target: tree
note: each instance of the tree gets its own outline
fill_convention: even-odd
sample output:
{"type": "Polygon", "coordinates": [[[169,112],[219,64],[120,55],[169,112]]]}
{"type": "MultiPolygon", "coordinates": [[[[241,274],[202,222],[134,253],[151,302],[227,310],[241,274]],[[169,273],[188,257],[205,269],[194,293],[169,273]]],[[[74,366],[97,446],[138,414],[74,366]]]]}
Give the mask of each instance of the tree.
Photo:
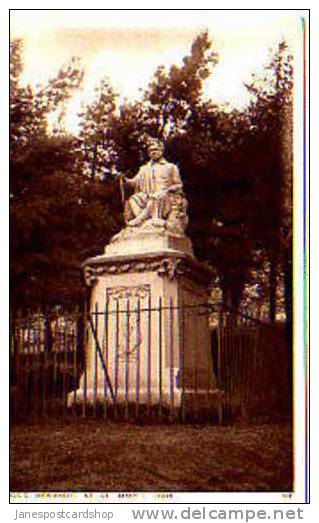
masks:
{"type": "MultiPolygon", "coordinates": [[[[190,54],[184,58],[182,66],[172,65],[168,71],[162,65],[156,71],[153,80],[145,91],[142,102],[123,104],[107,130],[109,141],[109,147],[116,152],[111,154],[114,159],[115,170],[127,173],[135,173],[142,160],[146,160],[143,148],[149,136],[165,139],[168,158],[179,165],[183,174],[185,190],[189,203],[190,224],[189,233],[193,241],[197,255],[201,258],[210,262],[217,270],[220,283],[224,290],[224,300],[233,306],[239,303],[242,290],[246,280],[251,263],[251,247],[249,243],[249,232],[246,228],[245,220],[240,214],[240,200],[236,205],[237,210],[234,209],[234,194],[238,192],[239,181],[243,178],[236,161],[237,147],[247,130],[247,115],[242,116],[234,110],[231,114],[223,112],[212,103],[204,102],[201,97],[203,83],[217,62],[217,54],[211,51],[211,43],[206,32],[198,36],[192,44],[190,54]],[[223,221],[223,235],[218,228],[218,239],[213,223],[223,221]],[[232,229],[236,234],[226,239],[226,232],[232,229]]],[[[245,179],[242,184],[245,192],[245,179]]]]}
{"type": "Polygon", "coordinates": [[[218,62],[217,52],[210,51],[212,44],[206,31],[197,36],[192,44],[190,55],[183,57],[183,65],[179,67],[175,65],[171,65],[168,74],[163,66],[158,67],[153,80],[149,85],[144,94],[144,101],[151,131],[154,136],[166,139],[174,134],[184,132],[197,107],[201,105],[201,97],[203,84],[204,80],[208,78],[212,67],[218,62]]]}
{"type": "Polygon", "coordinates": [[[276,316],[276,301],[278,280],[284,272],[285,292],[285,303],[287,323],[291,326],[292,302],[291,290],[292,286],[291,260],[292,256],[292,119],[293,109],[292,100],[293,78],[292,56],[289,52],[285,42],[281,42],[272,57],[263,77],[256,77],[252,83],[246,86],[254,98],[249,108],[251,126],[255,131],[254,147],[258,154],[257,174],[255,178],[256,208],[256,216],[253,234],[258,238],[266,253],[270,264],[269,279],[270,320],[274,321],[276,316]]]}
{"type": "Polygon", "coordinates": [[[22,70],[21,43],[12,45],[11,68],[13,82],[11,90],[11,134],[12,138],[10,164],[10,198],[11,304],[13,308],[49,308],[57,304],[69,306],[82,302],[84,287],[81,265],[86,257],[97,253],[118,229],[116,209],[117,196],[114,184],[103,184],[98,180],[93,180],[83,175],[83,158],[78,148],[76,138],[61,133],[54,136],[48,133],[46,117],[53,110],[57,110],[78,85],[82,73],[70,66],[62,70],[45,86],[40,87],[35,94],[30,87],[21,87],[19,79],[22,70]]]}
{"type": "MultiPolygon", "coordinates": [[[[255,77],[248,88],[254,99],[247,110],[223,110],[211,101],[202,101],[202,83],[212,71],[218,59],[207,34],[202,32],[194,41],[181,66],[172,65],[168,71],[160,65],[140,102],[125,102],[117,108],[117,98],[108,80],[104,79],[96,90],[96,97],[81,113],[80,135],[78,141],[61,133],[53,138],[47,134],[46,115],[61,106],[76,86],[82,72],[61,73],[60,80],[54,79],[35,93],[31,89],[21,87],[19,80],[22,68],[20,43],[12,47],[12,163],[14,175],[12,186],[12,215],[21,230],[17,237],[25,236],[30,239],[31,229],[38,238],[47,235],[50,227],[59,232],[54,244],[65,234],[65,241],[61,247],[67,261],[74,259],[74,272],[85,256],[99,252],[110,237],[121,226],[119,190],[113,180],[116,173],[135,174],[140,164],[146,160],[145,145],[149,137],[159,137],[165,141],[168,159],[179,164],[189,205],[190,223],[188,233],[192,239],[197,257],[210,263],[215,270],[216,282],[222,290],[224,304],[234,310],[240,306],[245,286],[269,266],[269,299],[271,320],[276,316],[276,285],[284,273],[286,284],[286,313],[288,320],[291,303],[291,270],[291,162],[290,127],[285,124],[291,101],[292,77],[291,60],[283,43],[274,55],[263,79],[255,77]],[[64,222],[50,222],[53,208],[56,216],[63,214],[64,222]],[[59,204],[57,208],[52,199],[52,190],[59,204]],[[72,249],[72,256],[67,256],[67,248],[72,249]],[[52,156],[47,170],[45,162],[52,156]],[[46,192],[47,179],[51,192],[46,192]]],[[[47,253],[46,248],[41,246],[40,253],[47,253]]],[[[56,260],[62,260],[63,256],[57,253],[56,260]]]]}
{"type": "Polygon", "coordinates": [[[222,290],[223,302],[227,307],[236,310],[240,303],[244,286],[249,280],[253,262],[253,242],[250,225],[251,213],[251,180],[249,172],[247,151],[249,142],[249,128],[246,115],[235,110],[228,112],[222,111],[211,103],[204,105],[190,124],[188,135],[188,144],[185,148],[184,170],[188,173],[189,193],[196,195],[190,205],[190,211],[193,217],[191,231],[198,254],[209,262],[216,270],[217,280],[222,290]]]}
{"type": "Polygon", "coordinates": [[[144,106],[141,102],[124,102],[119,108],[117,113],[112,121],[112,125],[105,130],[107,134],[112,152],[113,164],[113,168],[115,172],[121,172],[129,175],[135,174],[141,162],[145,160],[145,139],[149,129],[144,106]]]}
{"type": "Polygon", "coordinates": [[[10,153],[13,159],[16,159],[19,154],[23,155],[34,140],[40,139],[47,134],[47,118],[49,114],[60,109],[73,93],[79,86],[83,77],[83,72],[79,67],[78,62],[74,57],[71,61],[71,63],[64,66],[59,70],[56,76],[50,79],[45,85],[33,88],[29,85],[25,86],[21,84],[21,74],[23,70],[23,43],[21,39],[16,39],[11,42],[10,49],[10,153]]]}
{"type": "MultiPolygon", "coordinates": [[[[75,265],[71,242],[65,252],[65,240],[70,240],[68,233],[68,220],[73,207],[80,197],[76,173],[73,168],[71,141],[45,137],[42,141],[38,140],[24,155],[17,160],[11,162],[11,198],[10,207],[11,291],[12,305],[22,308],[63,302],[69,273],[75,265]]],[[[70,284],[74,283],[71,278],[70,284]]]]}
{"type": "Polygon", "coordinates": [[[81,118],[80,122],[79,145],[84,161],[85,171],[93,181],[97,177],[102,178],[107,173],[111,172],[114,161],[114,157],[112,145],[107,130],[112,127],[112,123],[115,117],[116,101],[116,96],[107,79],[101,79],[100,86],[95,89],[96,97],[91,103],[86,105],[83,112],[79,115],[81,118]]]}
{"type": "Polygon", "coordinates": [[[42,141],[38,141],[19,162],[12,162],[11,173],[13,181],[10,215],[12,305],[22,307],[51,307],[58,304],[70,307],[83,301],[84,286],[81,265],[86,258],[102,251],[104,246],[119,229],[118,213],[119,207],[119,199],[114,183],[88,180],[78,168],[79,160],[74,138],[66,137],[45,137],[42,141]]]}

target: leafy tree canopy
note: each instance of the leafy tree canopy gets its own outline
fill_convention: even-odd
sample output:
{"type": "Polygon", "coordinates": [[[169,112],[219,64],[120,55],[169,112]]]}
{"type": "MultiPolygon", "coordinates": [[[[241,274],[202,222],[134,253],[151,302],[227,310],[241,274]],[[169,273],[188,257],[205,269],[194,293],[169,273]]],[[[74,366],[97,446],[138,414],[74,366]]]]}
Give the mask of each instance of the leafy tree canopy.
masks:
{"type": "Polygon", "coordinates": [[[61,299],[63,295],[72,301],[81,291],[80,265],[86,256],[97,254],[120,225],[121,204],[114,176],[118,171],[132,176],[145,158],[145,145],[150,136],[165,140],[167,157],[180,166],[189,205],[190,223],[189,231],[198,257],[209,262],[215,270],[216,281],[223,291],[223,302],[234,309],[239,306],[245,286],[257,276],[266,263],[270,264],[269,293],[273,318],[278,281],[286,277],[286,309],[292,304],[288,295],[291,252],[291,121],[292,85],[293,79],[292,58],[282,41],[261,77],[255,76],[247,87],[252,96],[252,102],[246,110],[223,110],[211,101],[204,101],[201,95],[204,80],[213,72],[218,58],[206,31],[195,39],[181,66],[158,67],[150,84],[146,87],[141,101],[118,104],[117,95],[106,77],[97,87],[95,99],[84,107],[80,115],[80,131],[78,139],[61,133],[53,137],[48,134],[46,122],[48,114],[62,106],[79,85],[83,74],[76,61],[65,67],[44,86],[34,89],[21,86],[20,78],[23,66],[21,41],[13,41],[11,49],[10,90],[11,130],[11,220],[12,224],[13,274],[17,296],[37,293],[44,301],[61,299]],[[49,279],[52,284],[47,294],[49,279]]]}

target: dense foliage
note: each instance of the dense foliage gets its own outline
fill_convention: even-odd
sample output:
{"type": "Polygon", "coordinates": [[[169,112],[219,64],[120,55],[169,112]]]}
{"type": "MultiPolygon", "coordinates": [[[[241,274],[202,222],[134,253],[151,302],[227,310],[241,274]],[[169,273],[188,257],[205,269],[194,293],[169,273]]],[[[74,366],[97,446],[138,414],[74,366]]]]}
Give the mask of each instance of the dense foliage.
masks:
{"type": "Polygon", "coordinates": [[[102,250],[105,243],[118,229],[119,200],[113,183],[106,183],[83,176],[83,160],[78,147],[78,142],[74,137],[61,133],[55,135],[48,132],[47,117],[53,110],[57,110],[79,85],[83,74],[73,62],[59,72],[57,77],[34,93],[30,86],[24,87],[20,85],[19,78],[22,71],[21,41],[14,41],[11,48],[10,121],[11,144],[10,157],[10,250],[11,257],[10,274],[12,308],[18,309],[49,308],[58,304],[68,307],[83,301],[83,282],[81,265],[85,258],[102,250]]]}
{"type": "Polygon", "coordinates": [[[15,304],[26,306],[75,303],[82,294],[81,264],[87,256],[97,254],[121,224],[121,206],[119,190],[114,177],[116,173],[134,174],[141,162],[145,160],[145,145],[149,136],[162,138],[166,144],[167,157],[180,166],[189,203],[190,225],[188,233],[192,239],[198,257],[209,262],[215,270],[215,279],[212,284],[221,288],[223,305],[236,309],[247,296],[247,286],[254,287],[257,301],[269,304],[269,318],[275,320],[280,287],[284,289],[286,318],[291,323],[291,303],[292,157],[292,59],[284,43],[279,44],[261,78],[254,77],[247,87],[253,97],[248,109],[226,111],[201,97],[203,82],[213,71],[218,58],[205,31],[195,39],[181,66],[158,67],[151,82],[146,88],[140,101],[126,102],[119,107],[117,97],[109,81],[104,78],[96,89],[96,98],[84,108],[80,116],[80,130],[78,139],[61,132],[51,135],[47,129],[47,116],[62,106],[80,84],[83,73],[75,61],[61,70],[57,77],[35,92],[29,87],[22,87],[19,79],[22,71],[22,44],[18,41],[13,42],[11,56],[11,211],[12,297],[15,304]]]}

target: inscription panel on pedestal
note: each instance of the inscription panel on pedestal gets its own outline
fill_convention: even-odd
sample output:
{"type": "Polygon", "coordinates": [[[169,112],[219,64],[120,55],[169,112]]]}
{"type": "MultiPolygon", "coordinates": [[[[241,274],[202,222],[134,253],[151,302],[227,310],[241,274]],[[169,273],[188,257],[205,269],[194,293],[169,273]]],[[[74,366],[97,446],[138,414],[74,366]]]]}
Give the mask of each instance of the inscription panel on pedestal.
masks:
{"type": "Polygon", "coordinates": [[[145,338],[145,319],[148,314],[151,292],[150,285],[137,285],[133,286],[123,286],[107,288],[106,294],[107,306],[107,312],[113,333],[108,336],[114,338],[114,333],[118,332],[118,340],[113,340],[113,343],[117,345],[116,350],[116,356],[118,360],[134,361],[138,358],[138,354],[145,338]]]}

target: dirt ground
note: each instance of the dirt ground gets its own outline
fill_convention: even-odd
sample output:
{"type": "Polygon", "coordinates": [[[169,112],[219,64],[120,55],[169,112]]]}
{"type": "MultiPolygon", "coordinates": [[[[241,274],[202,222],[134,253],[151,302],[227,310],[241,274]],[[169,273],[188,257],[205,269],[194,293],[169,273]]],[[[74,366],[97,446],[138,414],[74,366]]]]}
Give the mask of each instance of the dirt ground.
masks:
{"type": "Polygon", "coordinates": [[[288,492],[292,490],[292,447],[291,428],[286,425],[234,426],[223,427],[180,425],[137,425],[126,423],[107,423],[101,420],[75,420],[67,422],[52,422],[45,424],[15,424],[10,431],[11,441],[10,462],[11,492],[24,491],[100,491],[104,492],[155,491],[279,491],[288,492]]]}

